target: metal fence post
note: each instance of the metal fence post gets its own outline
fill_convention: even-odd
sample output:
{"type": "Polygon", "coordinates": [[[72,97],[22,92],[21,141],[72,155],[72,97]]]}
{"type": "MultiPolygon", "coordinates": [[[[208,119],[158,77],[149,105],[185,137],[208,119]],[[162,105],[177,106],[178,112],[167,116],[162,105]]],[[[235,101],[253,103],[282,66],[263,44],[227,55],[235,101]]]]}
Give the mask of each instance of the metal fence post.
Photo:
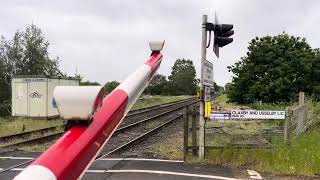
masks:
{"type": "Polygon", "coordinates": [[[288,143],[289,137],[289,132],[290,134],[289,129],[289,128],[291,116],[291,110],[288,106],[285,111],[286,111],[286,114],[284,128],[284,142],[287,143],[288,143]]]}
{"type": "Polygon", "coordinates": [[[296,130],[296,136],[298,136],[302,133],[304,124],[305,108],[303,106],[305,103],[305,93],[303,92],[299,92],[299,106],[300,108],[298,110],[298,118],[296,130]]]}
{"type": "Polygon", "coordinates": [[[184,161],[186,161],[188,149],[188,117],[189,119],[188,115],[189,117],[188,109],[189,107],[187,106],[183,108],[183,112],[184,126],[184,145],[183,150],[184,148],[183,152],[184,154],[183,158],[184,156],[184,161]]]}

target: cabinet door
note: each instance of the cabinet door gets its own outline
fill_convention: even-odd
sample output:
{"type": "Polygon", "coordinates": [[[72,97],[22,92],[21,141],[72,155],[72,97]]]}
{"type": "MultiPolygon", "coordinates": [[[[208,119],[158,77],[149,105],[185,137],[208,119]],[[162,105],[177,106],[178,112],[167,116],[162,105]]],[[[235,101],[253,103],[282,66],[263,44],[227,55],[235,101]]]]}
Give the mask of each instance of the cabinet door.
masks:
{"type": "Polygon", "coordinates": [[[28,116],[28,83],[26,82],[16,82],[15,85],[15,89],[14,93],[15,93],[13,97],[14,98],[13,103],[13,108],[15,113],[12,115],[17,116],[28,116]]]}
{"type": "Polygon", "coordinates": [[[46,117],[47,98],[47,94],[46,89],[47,91],[46,85],[47,87],[47,82],[30,82],[29,85],[29,116],[34,117],[46,117]]]}

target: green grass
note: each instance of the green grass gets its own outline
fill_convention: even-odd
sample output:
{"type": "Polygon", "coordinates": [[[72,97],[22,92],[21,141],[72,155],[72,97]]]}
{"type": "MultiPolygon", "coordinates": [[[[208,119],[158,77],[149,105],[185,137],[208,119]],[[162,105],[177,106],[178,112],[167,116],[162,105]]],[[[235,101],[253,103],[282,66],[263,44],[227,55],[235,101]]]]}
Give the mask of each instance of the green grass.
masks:
{"type": "Polygon", "coordinates": [[[259,164],[269,170],[281,173],[289,174],[310,175],[319,174],[320,172],[320,128],[316,128],[304,134],[295,141],[293,141],[291,145],[281,147],[271,153],[271,156],[262,155],[265,160],[259,164]]]}
{"type": "Polygon", "coordinates": [[[248,105],[250,106],[250,107],[254,109],[261,110],[286,110],[284,109],[290,105],[287,103],[264,103],[256,102],[248,105]]]}
{"type": "MultiPolygon", "coordinates": [[[[291,175],[301,175],[312,176],[320,173],[320,128],[318,128],[306,133],[293,142],[289,145],[285,145],[278,147],[274,149],[239,149],[231,146],[223,149],[224,150],[214,149],[208,150],[207,155],[207,160],[200,163],[213,164],[219,164],[238,167],[244,166],[252,168],[260,171],[274,173],[274,174],[291,175]]],[[[194,161],[190,161],[199,163],[199,161],[194,161]]]]}
{"type": "Polygon", "coordinates": [[[30,131],[43,128],[54,126],[61,125],[65,122],[64,121],[60,119],[47,120],[43,119],[26,119],[28,118],[20,119],[16,119],[10,118],[4,119],[6,118],[0,118],[0,136],[5,136],[20,133],[24,131],[30,131]]]}
{"type": "MultiPolygon", "coordinates": [[[[214,103],[224,108],[228,108],[244,106],[248,106],[254,109],[261,110],[285,110],[285,106],[286,107],[290,105],[287,103],[263,103],[257,102],[246,105],[241,105],[234,103],[230,103],[229,101],[229,97],[228,99],[227,94],[223,94],[219,96],[218,96],[215,101],[214,103]]],[[[320,103],[319,105],[319,113],[320,111],[320,103]]]]}
{"type": "Polygon", "coordinates": [[[27,137],[15,138],[5,142],[0,142],[0,148],[5,146],[10,145],[17,143],[24,142],[25,140],[29,140],[45,136],[54,134],[58,133],[62,133],[64,132],[64,128],[56,128],[55,130],[43,133],[35,133],[30,136],[27,137]]]}
{"type": "Polygon", "coordinates": [[[156,96],[145,97],[147,98],[142,98],[138,99],[136,103],[134,105],[132,109],[132,110],[137,109],[153,106],[161,104],[168,103],[185,99],[193,97],[194,96],[185,96],[187,95],[179,96],[164,96],[154,95],[156,96]]]}
{"type": "Polygon", "coordinates": [[[234,104],[230,103],[228,103],[229,99],[227,96],[227,94],[223,94],[219,96],[215,99],[215,100],[214,104],[220,106],[224,108],[226,108],[234,106],[234,104]]]}
{"type": "Polygon", "coordinates": [[[227,146],[231,144],[248,145],[255,145],[259,146],[271,144],[275,145],[283,142],[283,136],[281,136],[270,134],[267,135],[262,133],[265,130],[273,130],[279,128],[279,121],[269,121],[256,123],[252,122],[236,121],[231,121],[229,120],[225,122],[208,121],[206,125],[207,132],[206,139],[206,146],[227,146]],[[215,134],[210,133],[210,129],[215,128],[220,127],[220,133],[213,133],[215,134]]]}
{"type": "MultiPolygon", "coordinates": [[[[285,175],[313,176],[320,174],[320,102],[314,102],[308,101],[308,110],[309,112],[306,126],[309,127],[307,132],[292,141],[289,145],[283,144],[283,141],[272,137],[268,140],[277,145],[275,148],[254,148],[248,149],[235,147],[229,144],[224,149],[207,149],[207,158],[204,160],[200,160],[196,157],[189,157],[191,163],[210,164],[220,164],[226,166],[231,166],[241,168],[249,168],[261,171],[262,172],[285,175]]],[[[272,129],[281,125],[278,120],[267,124],[263,123],[240,123],[236,124],[232,123],[224,123],[223,128],[232,137],[244,137],[252,135],[264,129],[272,129]]],[[[260,103],[253,103],[248,106],[252,108],[262,110],[284,110],[289,104],[280,103],[276,104],[260,103]]],[[[220,135],[220,137],[216,137],[212,139],[205,141],[211,145],[227,144],[231,141],[230,136],[220,135]]],[[[225,107],[231,107],[236,104],[229,104],[228,99],[226,95],[222,95],[217,98],[216,102],[225,107]]],[[[207,127],[220,126],[221,124],[212,122],[208,122],[207,127]]]]}

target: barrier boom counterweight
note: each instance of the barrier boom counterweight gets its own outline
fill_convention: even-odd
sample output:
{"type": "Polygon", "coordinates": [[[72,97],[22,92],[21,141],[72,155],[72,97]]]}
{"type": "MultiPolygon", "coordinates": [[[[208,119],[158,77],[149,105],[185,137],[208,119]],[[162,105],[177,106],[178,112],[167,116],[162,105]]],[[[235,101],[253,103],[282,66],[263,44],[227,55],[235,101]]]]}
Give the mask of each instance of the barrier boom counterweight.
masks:
{"type": "Polygon", "coordinates": [[[23,171],[15,177],[15,180],[23,180],[30,179],[37,180],[76,179],[82,176],[86,170],[91,164],[96,156],[97,156],[124,118],[150,81],[154,73],[156,72],[160,65],[162,60],[162,55],[160,52],[165,42],[150,42],[150,46],[152,51],[151,57],[140,67],[134,72],[104,99],[102,105],[98,111],[94,114],[92,122],[88,126],[78,125],[74,126],[70,129],[60,138],[46,151],[42,154],[30,165],[23,171]]]}

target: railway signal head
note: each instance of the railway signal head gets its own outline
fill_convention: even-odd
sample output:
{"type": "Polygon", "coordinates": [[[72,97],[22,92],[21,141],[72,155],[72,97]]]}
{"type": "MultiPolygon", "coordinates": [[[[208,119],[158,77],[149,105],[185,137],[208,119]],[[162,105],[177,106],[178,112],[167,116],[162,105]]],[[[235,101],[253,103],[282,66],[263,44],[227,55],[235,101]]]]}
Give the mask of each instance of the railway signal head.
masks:
{"type": "Polygon", "coordinates": [[[234,34],[233,25],[231,24],[216,24],[214,28],[214,41],[213,50],[218,58],[219,56],[219,48],[222,47],[223,47],[233,42],[233,38],[229,37],[232,36],[234,34]]]}

